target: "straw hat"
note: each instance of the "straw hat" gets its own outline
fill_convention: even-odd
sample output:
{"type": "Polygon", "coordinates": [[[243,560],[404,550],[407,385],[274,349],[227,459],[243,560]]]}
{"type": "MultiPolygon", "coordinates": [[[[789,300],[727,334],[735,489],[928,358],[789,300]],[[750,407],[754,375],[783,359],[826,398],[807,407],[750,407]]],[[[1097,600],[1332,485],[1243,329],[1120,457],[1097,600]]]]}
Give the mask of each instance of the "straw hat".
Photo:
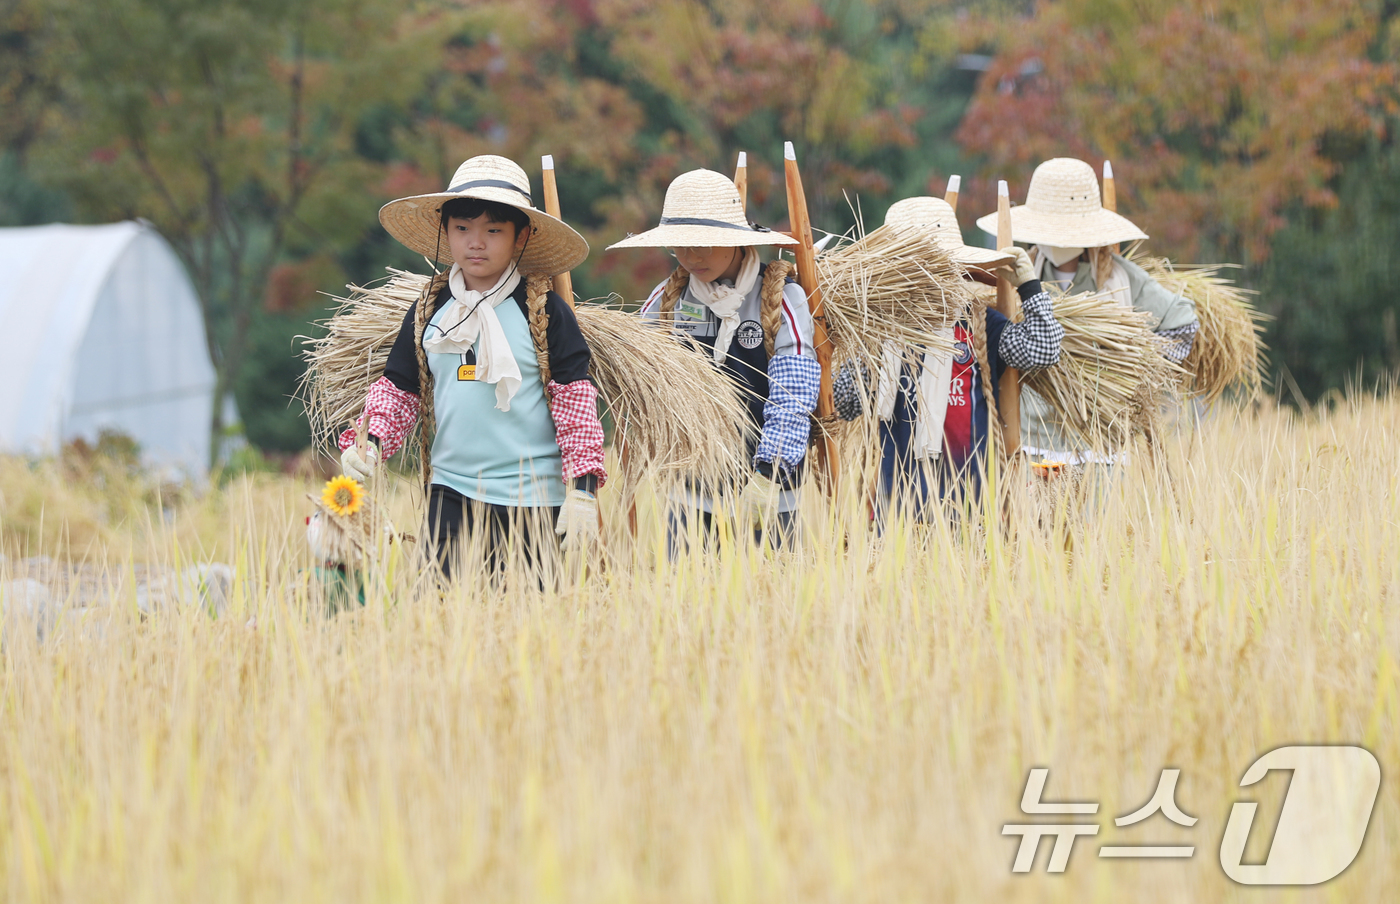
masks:
{"type": "MultiPolygon", "coordinates": [[[[1018,242],[1068,248],[1091,248],[1144,239],[1148,236],[1127,219],[1102,207],[1100,188],[1094,169],[1083,161],[1071,158],[1054,158],[1039,165],[1033,173],[1025,205],[1011,208],[1012,238],[1018,242]]],[[[976,224],[985,232],[996,235],[997,215],[993,213],[979,219],[976,224]]]]}
{"type": "Polygon", "coordinates": [[[714,171],[698,169],[679,176],[668,186],[659,227],[612,244],[608,249],[646,247],[740,247],[762,245],[793,245],[798,243],[786,235],[750,225],[746,220],[744,206],[736,186],[728,177],[714,171]]]}
{"type": "Polygon", "coordinates": [[[996,250],[965,245],[955,212],[951,205],[942,199],[931,197],[916,197],[900,200],[890,207],[885,217],[885,225],[896,229],[914,227],[930,227],[934,232],[936,242],[956,261],[967,266],[982,268],[1009,260],[1011,256],[996,250]]]}
{"type": "Polygon", "coordinates": [[[441,229],[441,208],[446,201],[456,198],[471,198],[504,204],[520,210],[529,217],[533,230],[518,267],[522,273],[552,276],[572,270],[587,258],[589,250],[586,240],[562,221],[533,207],[529,179],[521,167],[507,158],[484,154],[465,161],[457,170],[446,191],[398,199],[383,206],[379,213],[380,222],[388,232],[408,248],[440,263],[449,264],[453,262],[449,246],[441,229]]]}

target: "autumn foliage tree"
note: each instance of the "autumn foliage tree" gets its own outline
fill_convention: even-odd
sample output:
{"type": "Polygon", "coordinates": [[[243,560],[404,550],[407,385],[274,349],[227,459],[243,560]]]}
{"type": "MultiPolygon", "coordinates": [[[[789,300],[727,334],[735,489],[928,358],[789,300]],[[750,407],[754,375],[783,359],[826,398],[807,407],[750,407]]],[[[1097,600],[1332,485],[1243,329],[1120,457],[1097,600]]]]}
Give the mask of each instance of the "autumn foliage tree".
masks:
{"type": "Polygon", "coordinates": [[[476,153],[501,153],[519,160],[533,175],[544,152],[556,156],[564,212],[593,241],[595,253],[575,286],[585,293],[615,291],[634,299],[665,271],[665,259],[656,254],[604,255],[601,246],[653,224],[668,181],[693,167],[730,168],[739,149],[750,152],[751,208],[755,218],[774,224],[786,219],[781,176],[782,142],[791,139],[801,147],[814,212],[820,221],[846,222],[846,194],[889,191],[893,175],[875,159],[881,150],[912,145],[918,112],[891,90],[886,24],[903,9],[942,7],[943,3],[838,5],[786,0],[761,4],[683,0],[505,0],[467,3],[455,32],[443,35],[445,65],[416,105],[398,122],[404,157],[391,171],[390,193],[436,188],[461,159],[476,153]]]}
{"type": "MultiPolygon", "coordinates": [[[[65,187],[89,218],[100,219],[143,217],[155,222],[185,263],[203,307],[210,351],[216,366],[218,400],[236,384],[247,354],[250,331],[260,314],[269,277],[296,232],[327,245],[359,233],[373,216],[375,165],[355,151],[361,114],[379,103],[408,103],[418,88],[413,76],[430,64],[412,40],[413,19],[372,0],[48,0],[47,53],[60,90],[43,137],[40,171],[50,182],[65,187]]],[[[215,404],[212,431],[221,434],[223,407],[215,404]]]]}
{"type": "Polygon", "coordinates": [[[1387,40],[1395,5],[1351,0],[1062,0],[1036,3],[1030,13],[968,29],[969,38],[994,44],[996,55],[956,136],[965,150],[980,157],[984,171],[1013,179],[1013,197],[1021,199],[1034,164],[1055,155],[1114,161],[1121,205],[1153,238],[1153,249],[1188,261],[1204,254],[1258,260],[1268,255],[1271,236],[1284,225],[1289,205],[1328,206],[1337,201],[1330,183],[1340,164],[1326,152],[1330,139],[1383,134],[1387,116],[1395,113],[1396,62],[1376,50],[1387,40]]]}
{"type": "MultiPolygon", "coordinates": [[[[622,80],[648,98],[651,155],[633,173],[634,193],[612,204],[611,223],[638,232],[657,217],[666,185],[678,172],[701,165],[728,171],[740,150],[749,152],[750,217],[773,225],[787,220],[780,157],[784,140],[793,140],[798,148],[815,223],[837,229],[851,221],[847,198],[888,194],[898,174],[878,164],[879,151],[913,146],[920,112],[892,90],[890,25],[902,10],[898,3],[835,4],[785,0],[756,4],[732,0],[702,3],[691,0],[600,0],[593,5],[600,29],[607,35],[607,58],[622,80]]],[[[650,279],[660,275],[665,267],[633,254],[650,279]]]]}
{"type": "MultiPolygon", "coordinates": [[[[1377,174],[1393,173],[1398,5],[1390,0],[982,0],[767,0],[204,0],[0,0],[0,221],[29,222],[34,211],[74,210],[82,220],[144,217],[155,223],[184,259],[200,295],[222,393],[235,389],[253,440],[288,450],[305,443],[306,431],[287,402],[299,368],[291,342],[319,312],[314,293],[381,277],[385,266],[426,267],[380,229],[374,212],[394,196],[441,189],[463,158],[490,152],[517,159],[539,186],[540,155],[556,157],[564,215],[589,239],[594,253],[574,276],[579,294],[639,299],[671,266],[664,253],[604,251],[613,240],[654,225],[669,180],[699,165],[728,172],[739,150],[749,151],[750,217],[777,228],[787,220],[780,161],[783,140],[796,142],[815,226],[836,231],[878,224],[889,202],[915,194],[941,194],[947,174],[963,174],[963,220],[992,209],[995,178],[1009,178],[1019,201],[1036,162],[1065,153],[1117,165],[1121,206],[1153,236],[1153,249],[1180,259],[1262,261],[1276,245],[1308,249],[1314,229],[1364,228],[1383,236],[1390,196],[1340,176],[1361,147],[1377,174]],[[1363,217],[1336,216],[1339,196],[1375,203],[1363,217]],[[36,201],[40,190],[61,193],[63,204],[36,201]]],[[[1289,289],[1290,314],[1277,320],[1301,338],[1275,344],[1299,355],[1330,305],[1326,286],[1305,286],[1273,265],[1249,272],[1289,289]]],[[[1382,297],[1394,277],[1378,269],[1354,284],[1382,297]]],[[[1400,360],[1399,340],[1366,353],[1374,360],[1400,360]]],[[[1346,358],[1339,332],[1335,354],[1318,371],[1346,358]]],[[[1352,256],[1323,255],[1351,273],[1352,256]]]]}

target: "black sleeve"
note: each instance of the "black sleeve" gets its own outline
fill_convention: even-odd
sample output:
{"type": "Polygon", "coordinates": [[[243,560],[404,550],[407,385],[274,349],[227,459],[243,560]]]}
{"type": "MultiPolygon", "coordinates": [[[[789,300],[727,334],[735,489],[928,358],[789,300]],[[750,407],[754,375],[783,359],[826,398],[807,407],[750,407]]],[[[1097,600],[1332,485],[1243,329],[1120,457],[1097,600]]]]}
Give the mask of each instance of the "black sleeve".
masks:
{"type": "Polygon", "coordinates": [[[421,396],[421,391],[414,333],[417,301],[408,310],[392,347],[383,374],[401,391],[421,396]]]}
{"type": "Polygon", "coordinates": [[[552,291],[547,295],[546,308],[548,316],[547,339],[551,379],[561,385],[587,379],[591,360],[591,352],[583,336],[574,313],[561,296],[552,291]]]}
{"type": "Polygon", "coordinates": [[[1006,365],[999,353],[1001,338],[1006,327],[1011,321],[994,308],[988,307],[986,312],[987,316],[987,353],[990,365],[993,371],[992,378],[993,384],[999,384],[1000,380],[1006,369],[1006,365]]]}

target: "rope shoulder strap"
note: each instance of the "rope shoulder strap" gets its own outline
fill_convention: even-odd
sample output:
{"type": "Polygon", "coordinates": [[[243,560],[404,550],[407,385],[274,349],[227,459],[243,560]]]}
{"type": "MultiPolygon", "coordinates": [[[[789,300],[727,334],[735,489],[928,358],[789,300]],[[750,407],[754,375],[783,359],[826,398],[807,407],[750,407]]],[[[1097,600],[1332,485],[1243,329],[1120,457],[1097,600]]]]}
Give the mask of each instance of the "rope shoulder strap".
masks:
{"type": "Polygon", "coordinates": [[[548,293],[552,290],[553,284],[552,278],[540,275],[527,275],[526,279],[527,293],[527,319],[532,340],[537,356],[541,382],[544,386],[547,394],[552,375],[550,365],[547,332],[549,320],[547,305],[548,293]]]}
{"type": "Polygon", "coordinates": [[[760,323],[763,331],[765,350],[770,359],[773,355],[777,336],[781,326],[782,299],[785,282],[794,267],[789,261],[773,261],[766,266],[760,293],[760,323]]]}
{"type": "Polygon", "coordinates": [[[664,324],[669,328],[674,326],[674,308],[688,285],[689,279],[689,273],[682,267],[678,266],[668,278],[663,289],[658,309],[664,324]]]}
{"type": "Polygon", "coordinates": [[[425,487],[431,483],[431,459],[430,452],[435,432],[434,393],[434,383],[423,343],[423,336],[430,318],[433,302],[448,284],[449,272],[436,273],[426,286],[416,305],[414,332],[414,344],[418,370],[420,403],[419,428],[420,458],[422,476],[425,487]]]}

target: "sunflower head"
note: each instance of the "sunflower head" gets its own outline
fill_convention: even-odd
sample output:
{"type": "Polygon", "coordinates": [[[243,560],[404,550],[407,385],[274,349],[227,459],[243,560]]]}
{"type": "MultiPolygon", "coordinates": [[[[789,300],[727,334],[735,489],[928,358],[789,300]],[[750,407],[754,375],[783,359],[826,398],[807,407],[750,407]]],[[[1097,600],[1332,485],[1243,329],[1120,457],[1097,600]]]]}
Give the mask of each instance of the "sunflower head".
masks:
{"type": "Polygon", "coordinates": [[[320,498],[332,512],[340,516],[350,516],[359,510],[363,504],[365,497],[364,487],[350,476],[340,475],[326,482],[320,498]]]}

